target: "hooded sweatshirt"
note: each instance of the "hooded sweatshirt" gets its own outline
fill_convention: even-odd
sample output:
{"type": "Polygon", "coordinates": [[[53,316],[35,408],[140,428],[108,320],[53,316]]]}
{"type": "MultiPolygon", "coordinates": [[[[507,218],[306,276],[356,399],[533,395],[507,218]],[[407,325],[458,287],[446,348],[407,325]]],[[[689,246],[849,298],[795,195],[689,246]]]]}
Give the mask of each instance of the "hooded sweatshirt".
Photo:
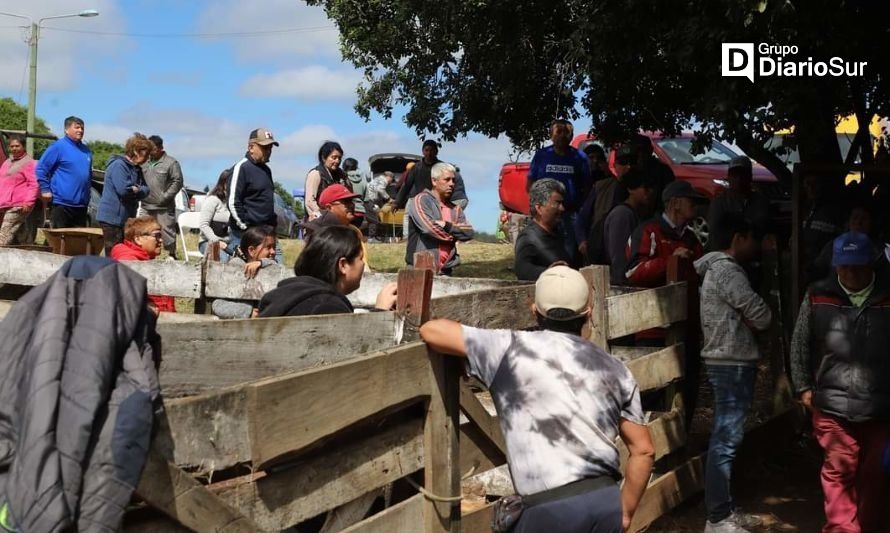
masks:
{"type": "Polygon", "coordinates": [[[723,252],[710,252],[694,262],[695,269],[703,280],[700,297],[702,327],[704,336],[701,356],[707,364],[753,366],[760,357],[758,346],[752,328],[765,331],[771,323],[771,311],[765,301],[752,289],[742,266],[731,256],[723,252]]]}
{"type": "Polygon", "coordinates": [[[351,313],[355,310],[348,299],[325,281],[309,276],[299,276],[282,280],[277,287],[264,295],[259,304],[259,317],[297,316],[351,313]]]}

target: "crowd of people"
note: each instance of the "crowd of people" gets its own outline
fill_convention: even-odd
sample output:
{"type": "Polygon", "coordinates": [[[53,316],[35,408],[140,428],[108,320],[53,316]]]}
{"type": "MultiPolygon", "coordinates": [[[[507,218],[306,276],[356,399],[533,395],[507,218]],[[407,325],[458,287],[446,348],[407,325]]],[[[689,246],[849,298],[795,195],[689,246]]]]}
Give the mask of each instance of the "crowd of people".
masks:
{"type": "MultiPolygon", "coordinates": [[[[752,187],[752,161],[741,155],[729,162],[726,191],[703,209],[707,199],[653,156],[650,138],[640,135],[617,147],[611,167],[601,147],[572,148],[572,123],[559,119],[550,126],[551,145],[536,152],[528,172],[529,220],[515,240],[514,271],[518,279],[536,282],[534,311],[539,332],[485,331],[442,319],[423,325],[420,336],[439,353],[467,358],[469,372],[490,388],[505,436],[514,485],[523,500],[521,517],[505,501],[495,517],[519,531],[622,531],[628,527],[651,472],[654,453],[635,380],[624,365],[580,334],[590,312],[588,285],[577,269],[586,264],[609,264],[613,286],[654,287],[665,285],[671,257],[689,259],[700,279],[701,359],[714,394],[713,424],[705,470],[706,533],[742,533],[760,525],[760,519],[737,508],[731,493],[732,467],[753,402],[758,363],[763,355],[756,334],[770,328],[775,317],[759,292],[756,264],[763,236],[774,229],[767,200],[752,187]],[[702,214],[708,219],[709,237],[705,247],[689,224],[702,214]],[[622,484],[615,438],[623,439],[629,452],[622,484]]],[[[890,268],[868,194],[840,194],[809,173],[802,178],[810,210],[801,227],[807,293],[800,308],[791,343],[791,378],[795,393],[811,413],[813,436],[825,452],[821,475],[827,532],[885,531],[890,467],[890,372],[890,268]]],[[[347,295],[359,288],[369,258],[363,225],[373,240],[381,211],[405,207],[406,264],[411,265],[417,252],[433,251],[437,274],[448,275],[461,263],[456,243],[472,239],[475,233],[464,212],[468,199],[458,168],[438,159],[438,144],[428,139],[422,146],[423,158],[405,172],[398,193],[391,188],[397,176],[383,172],[368,183],[338,143],[328,140],[318,150],[318,165],[306,174],[306,244],[294,267],[295,276],[248,301],[215,300],[211,310],[222,318],[293,316],[354,312],[347,295]]],[[[164,152],[162,139],[135,134],[126,142],[123,154],[109,160],[98,218],[109,258],[151,260],[163,249],[176,253],[172,200],[183,183],[178,162],[164,152]]],[[[282,250],[275,233],[274,184],[268,161],[277,142],[271,132],[261,127],[250,132],[244,157],[222,172],[203,205],[199,249],[219,243],[221,257],[252,278],[261,269],[281,262],[282,250]]],[[[0,169],[6,187],[0,189],[0,246],[12,235],[39,199],[52,208],[52,227],[83,226],[89,197],[91,156],[83,142],[83,121],[71,116],[65,122],[66,135],[35,161],[24,153],[23,138],[10,138],[11,157],[0,169]]],[[[615,342],[646,346],[664,345],[664,333],[657,329],[615,342]]],[[[390,283],[378,293],[375,309],[394,309],[397,287],[390,283]]],[[[172,299],[152,295],[152,306],[159,311],[174,311],[172,299]]]]}

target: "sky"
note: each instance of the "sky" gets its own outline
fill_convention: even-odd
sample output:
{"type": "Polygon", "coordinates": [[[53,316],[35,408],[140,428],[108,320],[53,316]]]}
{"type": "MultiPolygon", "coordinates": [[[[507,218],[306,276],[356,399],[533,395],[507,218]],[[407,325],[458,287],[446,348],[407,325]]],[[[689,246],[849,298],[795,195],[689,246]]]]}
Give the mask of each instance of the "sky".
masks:
{"type": "MultiPolygon", "coordinates": [[[[188,187],[213,186],[220,172],[244,155],[249,132],[256,127],[269,128],[282,145],[274,150],[270,164],[274,178],[289,189],[302,188],[307,171],[317,164],[317,150],[324,140],[337,140],[365,171],[370,154],[389,152],[420,153],[421,138],[403,123],[404,109],[397,109],[389,121],[376,114],[367,123],[354,112],[355,90],[362,74],[340,58],[338,31],[321,8],[307,6],[300,0],[267,0],[256,5],[235,0],[194,1],[168,0],[32,0],[28,2],[4,2],[0,9],[38,19],[96,8],[101,15],[90,18],[68,18],[44,21],[39,39],[37,113],[60,136],[64,117],[75,114],[86,121],[85,139],[123,143],[134,131],[163,137],[168,154],[180,160],[188,187]]],[[[442,146],[439,157],[460,167],[470,198],[468,217],[478,230],[493,232],[499,211],[497,189],[499,166],[516,156],[508,139],[472,135],[442,146]]],[[[28,46],[25,41],[24,20],[0,15],[0,97],[9,97],[26,106],[28,91],[28,46]]]]}

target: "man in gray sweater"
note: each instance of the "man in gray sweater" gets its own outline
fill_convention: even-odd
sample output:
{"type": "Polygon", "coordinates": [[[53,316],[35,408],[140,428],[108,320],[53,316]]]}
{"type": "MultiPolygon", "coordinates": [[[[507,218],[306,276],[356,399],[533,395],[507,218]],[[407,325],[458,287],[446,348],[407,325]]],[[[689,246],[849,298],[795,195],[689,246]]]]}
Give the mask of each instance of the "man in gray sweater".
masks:
{"type": "Polygon", "coordinates": [[[141,207],[149,215],[155,217],[162,229],[163,245],[171,257],[175,258],[177,249],[176,238],[175,198],[183,186],[183,176],[179,162],[165,152],[162,138],[157,135],[153,135],[148,138],[155,144],[148,161],[142,165],[143,174],[150,191],[148,196],[142,202],[141,207]]]}
{"type": "Polygon", "coordinates": [[[732,462],[744,436],[744,423],[753,403],[754,387],[760,353],[753,330],[766,330],[771,322],[771,310],[765,302],[751,287],[742,264],[756,257],[759,240],[754,234],[750,223],[739,213],[726,213],[715,221],[715,252],[708,253],[694,263],[696,270],[703,280],[700,296],[703,343],[701,353],[714,394],[714,425],[710,439],[705,476],[705,499],[707,514],[705,533],[729,533],[744,532],[761,524],[760,518],[737,511],[730,492],[732,462]]]}

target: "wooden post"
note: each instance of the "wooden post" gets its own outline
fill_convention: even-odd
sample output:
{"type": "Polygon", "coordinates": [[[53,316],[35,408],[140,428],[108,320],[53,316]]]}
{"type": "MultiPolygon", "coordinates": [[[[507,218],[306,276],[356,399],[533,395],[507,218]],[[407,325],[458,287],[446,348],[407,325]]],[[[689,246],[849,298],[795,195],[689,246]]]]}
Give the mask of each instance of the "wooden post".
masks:
{"type": "Polygon", "coordinates": [[[594,265],[580,269],[582,274],[588,282],[590,289],[590,296],[589,303],[591,310],[584,337],[603,349],[609,352],[609,324],[606,300],[610,291],[610,271],[608,266],[594,265]]]}
{"type": "Polygon", "coordinates": [[[431,250],[419,252],[414,253],[413,262],[414,268],[423,269],[428,269],[437,274],[439,273],[438,264],[438,258],[436,252],[431,250]]]}
{"type": "Polygon", "coordinates": [[[680,387],[682,391],[682,398],[677,398],[677,387],[671,386],[666,389],[665,406],[669,410],[672,406],[683,405],[686,410],[685,415],[687,427],[691,427],[692,416],[697,404],[699,385],[699,376],[701,367],[700,354],[700,324],[698,278],[691,261],[674,256],[669,259],[667,274],[667,280],[669,284],[683,281],[687,282],[687,317],[685,321],[672,325],[667,334],[666,343],[669,346],[678,342],[684,342],[684,380],[680,387]]]}
{"type": "MultiPolygon", "coordinates": [[[[427,408],[424,429],[424,487],[429,494],[444,497],[460,496],[459,445],[459,388],[460,362],[455,358],[429,352],[430,384],[430,398],[427,408]]],[[[415,269],[400,270],[398,278],[398,291],[397,312],[404,317],[410,325],[418,327],[430,317],[433,268],[419,268],[418,260],[425,254],[419,253],[415,255],[415,269]]],[[[423,511],[423,533],[458,533],[460,529],[460,502],[437,501],[425,496],[423,511]]]]}

